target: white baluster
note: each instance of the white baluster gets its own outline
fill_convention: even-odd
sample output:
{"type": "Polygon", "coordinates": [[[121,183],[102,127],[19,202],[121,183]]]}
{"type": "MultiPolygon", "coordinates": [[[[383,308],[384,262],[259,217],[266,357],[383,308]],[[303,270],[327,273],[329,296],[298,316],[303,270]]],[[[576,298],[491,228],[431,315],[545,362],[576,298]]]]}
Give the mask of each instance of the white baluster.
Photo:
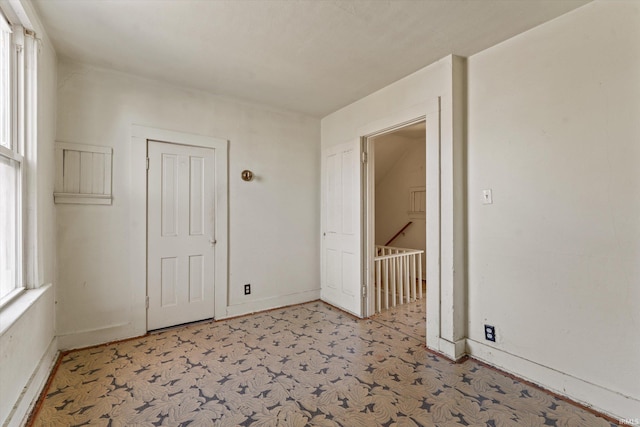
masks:
{"type": "Polygon", "coordinates": [[[418,261],[418,289],[419,299],[423,299],[422,280],[422,255],[420,252],[418,255],[417,253],[418,261]]]}
{"type": "Polygon", "coordinates": [[[376,286],[376,309],[379,314],[381,311],[381,264],[380,260],[375,262],[376,274],[376,282],[375,280],[376,286]]]}
{"type": "Polygon", "coordinates": [[[384,288],[385,302],[384,307],[385,305],[385,310],[389,310],[389,259],[385,259],[384,262],[384,288]]]}
{"type": "Polygon", "coordinates": [[[411,267],[410,286],[411,284],[411,300],[414,301],[417,299],[416,277],[416,254],[412,254],[410,259],[411,267]]]}
{"type": "Polygon", "coordinates": [[[406,255],[402,258],[404,259],[405,273],[405,299],[406,303],[410,303],[410,265],[409,261],[410,259],[410,255],[406,255]]]}
{"type": "Polygon", "coordinates": [[[392,292],[392,306],[395,307],[396,305],[396,295],[397,291],[396,287],[397,283],[396,282],[397,258],[392,258],[391,261],[391,270],[392,292]]]}
{"type": "Polygon", "coordinates": [[[398,257],[397,258],[399,266],[399,303],[402,304],[404,303],[404,284],[405,286],[404,279],[404,261],[402,256],[398,257]]]}

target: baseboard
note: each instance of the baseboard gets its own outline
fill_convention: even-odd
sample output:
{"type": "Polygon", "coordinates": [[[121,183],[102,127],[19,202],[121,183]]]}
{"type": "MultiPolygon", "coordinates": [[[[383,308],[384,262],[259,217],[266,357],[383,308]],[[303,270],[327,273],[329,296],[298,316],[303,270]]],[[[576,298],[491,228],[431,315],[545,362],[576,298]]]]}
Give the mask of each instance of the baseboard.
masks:
{"type": "Polygon", "coordinates": [[[502,350],[471,339],[467,339],[467,351],[470,356],[542,387],[561,396],[565,396],[569,399],[603,414],[607,415],[618,420],[622,423],[626,420],[638,419],[640,412],[640,401],[600,386],[509,353],[502,350]]]}
{"type": "Polygon", "coordinates": [[[320,298],[320,289],[297,293],[288,295],[256,300],[250,302],[228,306],[226,314],[220,315],[216,312],[216,320],[221,320],[230,317],[234,317],[253,313],[282,307],[292,305],[299,304],[316,300],[320,298]]]}
{"type": "Polygon", "coordinates": [[[139,330],[134,327],[132,322],[124,322],[120,324],[110,325],[106,327],[60,334],[58,336],[58,344],[60,350],[67,350],[87,347],[139,336],[146,334],[147,330],[139,330]]]}
{"type": "MultiPolygon", "coordinates": [[[[64,333],[58,335],[58,344],[60,350],[68,350],[88,347],[144,335],[147,333],[146,329],[133,326],[138,322],[124,322],[119,324],[111,325],[105,327],[64,333]]],[[[220,315],[216,312],[216,320],[221,320],[226,318],[239,316],[281,307],[303,303],[319,299],[320,295],[320,289],[282,296],[257,300],[246,303],[228,306],[226,312],[220,315]]]]}
{"type": "Polygon", "coordinates": [[[442,338],[437,338],[437,346],[434,346],[427,343],[427,347],[431,350],[441,354],[447,358],[453,361],[458,361],[463,358],[467,355],[466,342],[466,338],[453,342],[446,340],[442,338]]]}
{"type": "Polygon", "coordinates": [[[24,388],[3,426],[6,427],[19,427],[25,425],[31,412],[34,408],[40,396],[55,365],[58,355],[58,345],[57,340],[54,336],[46,351],[28,382],[24,388]]]}

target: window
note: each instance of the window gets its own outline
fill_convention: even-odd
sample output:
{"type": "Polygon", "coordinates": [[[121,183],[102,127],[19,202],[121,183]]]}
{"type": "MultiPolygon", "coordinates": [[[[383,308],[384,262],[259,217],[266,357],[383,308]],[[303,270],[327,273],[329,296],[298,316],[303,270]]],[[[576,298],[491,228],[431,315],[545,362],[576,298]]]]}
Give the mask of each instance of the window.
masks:
{"type": "Polygon", "coordinates": [[[21,285],[21,277],[19,273],[21,262],[19,251],[21,235],[19,223],[20,213],[20,193],[19,189],[20,179],[20,163],[10,158],[5,157],[4,152],[0,157],[0,281],[0,300],[10,294],[21,285]]]}
{"type": "Polygon", "coordinates": [[[35,73],[37,44],[34,35],[19,25],[11,26],[8,20],[0,12],[0,307],[25,287],[27,270],[25,260],[30,259],[30,255],[23,252],[25,200],[23,183],[26,175],[25,151],[35,146],[34,120],[35,116],[35,73]]]}
{"type": "Polygon", "coordinates": [[[15,117],[13,105],[14,99],[13,93],[12,68],[16,63],[12,53],[12,33],[9,24],[0,14],[0,152],[0,301],[14,292],[22,286],[22,278],[20,273],[22,260],[20,255],[21,227],[21,175],[22,157],[13,138],[12,128],[15,117]]]}
{"type": "Polygon", "coordinates": [[[7,22],[0,13],[0,93],[1,97],[0,110],[0,146],[11,149],[10,133],[11,125],[11,65],[13,61],[11,61],[11,30],[7,22]]]}

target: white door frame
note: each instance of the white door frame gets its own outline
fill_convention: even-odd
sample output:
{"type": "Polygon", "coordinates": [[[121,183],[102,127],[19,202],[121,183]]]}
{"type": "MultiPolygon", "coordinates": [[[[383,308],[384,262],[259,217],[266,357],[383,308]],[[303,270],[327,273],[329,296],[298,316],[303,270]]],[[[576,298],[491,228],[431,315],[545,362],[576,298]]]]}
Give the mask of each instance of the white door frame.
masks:
{"type": "MultiPolygon", "coordinates": [[[[458,360],[466,354],[466,342],[465,211],[465,168],[464,161],[463,104],[460,92],[429,99],[425,104],[404,110],[361,126],[357,131],[363,141],[368,136],[380,134],[423,119],[426,123],[426,190],[427,196],[426,219],[426,248],[427,310],[427,347],[442,354],[451,359],[458,360]]],[[[371,294],[373,269],[371,258],[368,253],[371,249],[366,250],[364,236],[369,236],[375,224],[366,215],[366,207],[363,199],[361,213],[363,238],[361,275],[364,288],[371,294]]],[[[369,306],[363,297],[363,314],[369,306]]],[[[366,179],[364,165],[362,171],[362,181],[366,179]]]]}
{"type": "Polygon", "coordinates": [[[365,280],[366,294],[363,298],[363,304],[362,311],[365,317],[372,316],[375,312],[375,274],[374,267],[375,245],[375,152],[372,139],[396,131],[405,127],[426,121],[426,116],[422,116],[378,131],[361,137],[361,149],[365,154],[366,161],[362,166],[362,193],[363,197],[362,212],[362,253],[363,267],[362,276],[365,280]]]}
{"type": "Polygon", "coordinates": [[[215,268],[215,297],[214,318],[226,316],[228,304],[228,140],[155,128],[133,125],[130,149],[130,223],[129,232],[130,286],[133,292],[132,307],[134,333],[142,335],[147,332],[146,307],[147,283],[147,141],[152,140],[180,145],[187,145],[215,149],[216,191],[215,207],[216,211],[216,250],[224,253],[223,258],[215,268]]]}

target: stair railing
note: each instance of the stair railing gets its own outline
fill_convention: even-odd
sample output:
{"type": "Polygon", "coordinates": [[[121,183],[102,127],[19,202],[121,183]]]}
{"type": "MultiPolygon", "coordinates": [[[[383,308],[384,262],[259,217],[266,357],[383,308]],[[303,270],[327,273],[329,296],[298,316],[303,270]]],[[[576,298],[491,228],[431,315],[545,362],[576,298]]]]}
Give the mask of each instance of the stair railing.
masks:
{"type": "Polygon", "coordinates": [[[374,258],[375,284],[375,308],[377,313],[400,304],[412,302],[423,297],[422,282],[422,250],[399,248],[384,246],[376,246],[379,255],[374,258]]]}

